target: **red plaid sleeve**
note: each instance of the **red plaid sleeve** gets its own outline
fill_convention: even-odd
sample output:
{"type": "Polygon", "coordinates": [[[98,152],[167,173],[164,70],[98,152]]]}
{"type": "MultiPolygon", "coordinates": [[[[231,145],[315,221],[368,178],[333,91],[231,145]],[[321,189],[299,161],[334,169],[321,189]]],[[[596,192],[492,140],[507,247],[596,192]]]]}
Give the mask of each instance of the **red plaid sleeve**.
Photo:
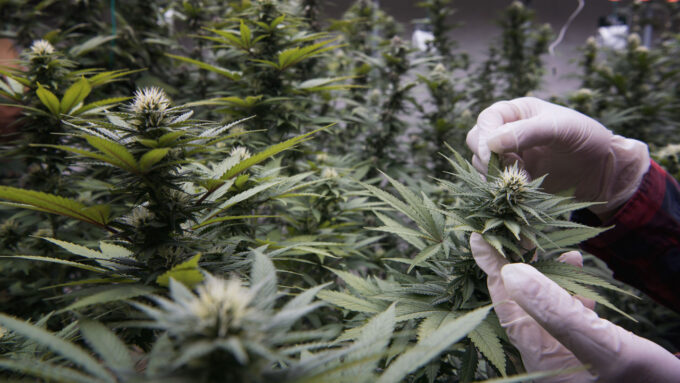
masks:
{"type": "MultiPolygon", "coordinates": [[[[643,178],[641,185],[634,195],[617,213],[611,220],[601,225],[606,226],[615,225],[615,227],[582,244],[582,248],[605,261],[614,273],[615,278],[637,288],[671,309],[680,312],[680,249],[680,185],[657,164],[653,160],[650,168],[643,178]]],[[[601,224],[594,215],[585,211],[580,211],[571,218],[587,224],[601,224]]]]}

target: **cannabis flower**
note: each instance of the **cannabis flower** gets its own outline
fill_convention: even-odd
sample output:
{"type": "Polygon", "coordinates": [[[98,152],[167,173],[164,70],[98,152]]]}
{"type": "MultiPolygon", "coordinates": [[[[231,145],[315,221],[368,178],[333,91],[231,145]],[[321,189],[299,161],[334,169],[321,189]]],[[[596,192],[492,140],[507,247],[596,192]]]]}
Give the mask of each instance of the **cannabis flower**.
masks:
{"type": "Polygon", "coordinates": [[[516,162],[515,164],[504,169],[495,182],[496,186],[498,189],[498,194],[506,195],[508,200],[516,200],[521,198],[522,193],[526,191],[526,188],[529,182],[529,177],[527,172],[523,169],[520,169],[516,162]]]}
{"type": "Polygon", "coordinates": [[[31,54],[37,56],[46,56],[54,53],[55,49],[51,43],[43,39],[34,41],[30,48],[31,54]]]}
{"type": "Polygon", "coordinates": [[[574,202],[570,197],[552,195],[543,191],[541,187],[544,177],[531,180],[529,174],[516,163],[502,170],[496,165],[500,162],[498,157],[493,154],[486,179],[480,177],[475,168],[456,153],[455,160],[449,160],[455,171],[456,183],[440,180],[441,184],[455,197],[459,197],[457,203],[449,206],[447,215],[455,221],[458,229],[482,234],[485,240],[511,261],[528,261],[534,257],[526,253],[537,249],[543,251],[557,249],[562,250],[583,240],[598,234],[601,230],[568,221],[566,214],[571,211],[587,207],[592,204],[574,202]]]}
{"type": "Polygon", "coordinates": [[[135,228],[143,228],[149,224],[155,217],[154,213],[149,210],[145,206],[139,205],[132,210],[130,214],[119,219],[125,223],[135,228]]]}
{"type": "Polygon", "coordinates": [[[135,125],[142,130],[158,127],[163,120],[168,116],[171,103],[165,92],[161,89],[156,87],[144,88],[135,92],[133,101],[130,107],[131,112],[135,115],[137,121],[135,125]]]}
{"type": "Polygon", "coordinates": [[[145,312],[156,322],[156,327],[166,330],[172,335],[180,339],[192,338],[197,336],[216,337],[222,337],[239,332],[243,323],[254,309],[250,305],[254,294],[247,288],[242,286],[240,280],[236,279],[223,280],[206,273],[204,282],[196,288],[196,295],[178,281],[170,280],[170,290],[171,300],[158,296],[152,297],[160,307],[156,309],[142,305],[136,305],[145,312]]]}
{"type": "Polygon", "coordinates": [[[322,163],[328,161],[328,154],[324,152],[320,153],[319,152],[316,156],[316,161],[322,163]]]}
{"type": "Polygon", "coordinates": [[[321,174],[321,177],[324,178],[336,178],[339,176],[337,171],[333,168],[324,168],[321,174]]]}
{"type": "Polygon", "coordinates": [[[231,157],[236,157],[241,161],[247,159],[251,157],[251,154],[248,149],[242,146],[238,146],[238,147],[233,148],[230,153],[231,157]]]}
{"type": "Polygon", "coordinates": [[[164,91],[162,89],[155,87],[148,88],[144,88],[135,92],[132,108],[133,112],[140,114],[153,112],[162,113],[166,111],[170,106],[170,102],[164,91]]]}

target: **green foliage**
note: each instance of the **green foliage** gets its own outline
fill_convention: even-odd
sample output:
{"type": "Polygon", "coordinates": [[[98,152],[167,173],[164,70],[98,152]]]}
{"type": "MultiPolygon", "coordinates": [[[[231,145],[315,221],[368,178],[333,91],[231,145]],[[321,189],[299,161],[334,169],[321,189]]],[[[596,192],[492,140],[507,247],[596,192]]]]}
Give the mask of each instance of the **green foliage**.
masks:
{"type": "Polygon", "coordinates": [[[538,26],[533,23],[534,17],[534,12],[519,1],[515,1],[505,9],[499,21],[503,32],[499,43],[490,47],[488,57],[478,70],[470,85],[475,88],[473,92],[473,111],[477,113],[497,100],[509,99],[526,96],[530,91],[537,89],[540,84],[543,73],[542,57],[547,51],[552,32],[549,25],[538,26]]]}

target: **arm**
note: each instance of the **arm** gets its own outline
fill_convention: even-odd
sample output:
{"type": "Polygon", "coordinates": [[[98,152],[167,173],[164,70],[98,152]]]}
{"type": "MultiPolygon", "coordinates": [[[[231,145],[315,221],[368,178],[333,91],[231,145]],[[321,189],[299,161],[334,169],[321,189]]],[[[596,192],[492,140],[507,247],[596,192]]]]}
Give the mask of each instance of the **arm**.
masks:
{"type": "Polygon", "coordinates": [[[582,210],[572,216],[572,220],[591,225],[616,227],[582,244],[582,248],[604,260],[612,270],[615,278],[641,290],[657,301],[680,313],[680,245],[680,185],[657,164],[651,160],[651,165],[634,195],[608,220],[601,222],[595,215],[582,210]]]}

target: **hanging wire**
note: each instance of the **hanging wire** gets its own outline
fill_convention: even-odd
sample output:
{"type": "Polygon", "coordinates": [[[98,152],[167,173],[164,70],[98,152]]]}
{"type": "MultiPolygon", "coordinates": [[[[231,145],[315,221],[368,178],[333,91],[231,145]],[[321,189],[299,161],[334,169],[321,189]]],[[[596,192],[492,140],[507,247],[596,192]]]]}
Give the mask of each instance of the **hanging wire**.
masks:
{"type": "Polygon", "coordinates": [[[583,9],[585,4],[585,0],[577,0],[578,4],[577,8],[571,15],[568,19],[564,26],[562,27],[556,40],[551,43],[548,50],[551,56],[555,56],[554,51],[555,47],[561,43],[567,30],[573,21],[583,9]]]}

